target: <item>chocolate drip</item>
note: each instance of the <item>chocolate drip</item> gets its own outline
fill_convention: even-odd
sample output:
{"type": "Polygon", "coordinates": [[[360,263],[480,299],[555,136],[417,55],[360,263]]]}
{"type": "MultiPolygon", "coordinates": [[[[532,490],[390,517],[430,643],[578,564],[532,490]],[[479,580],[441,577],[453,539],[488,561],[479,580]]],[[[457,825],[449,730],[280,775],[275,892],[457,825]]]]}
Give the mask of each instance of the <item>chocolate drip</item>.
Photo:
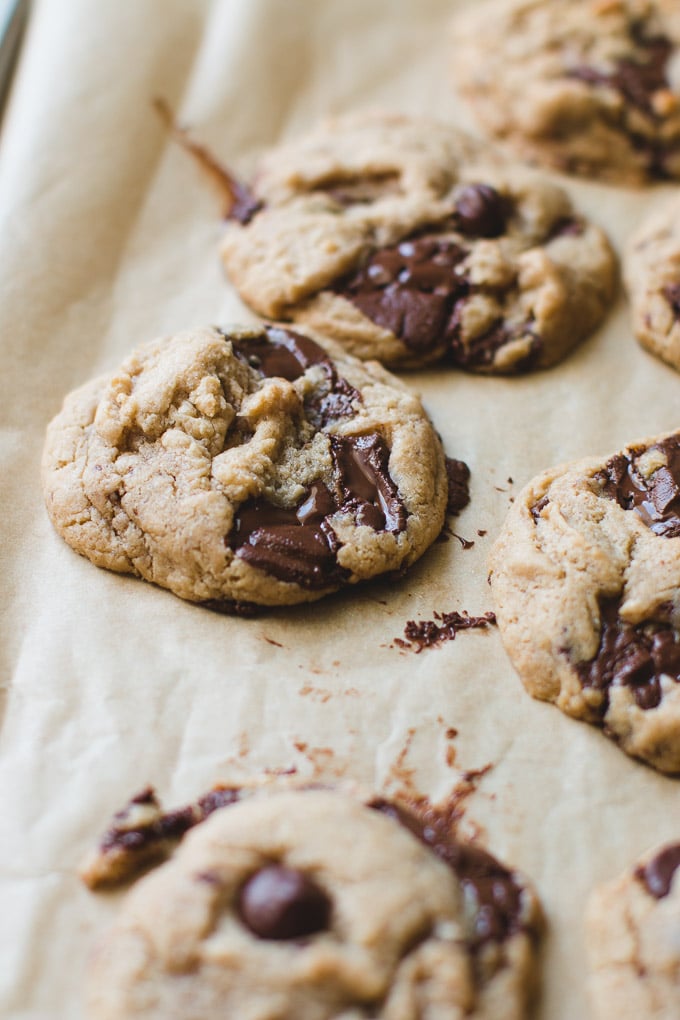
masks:
{"type": "Polygon", "coordinates": [[[603,495],[614,500],[625,510],[634,510],[651,531],[662,537],[680,537],[680,433],[646,449],[642,448],[632,451],[630,455],[618,454],[609,460],[603,470],[594,475],[594,480],[603,495]],[[641,456],[651,451],[659,451],[667,463],[657,468],[647,477],[643,476],[638,467],[641,456]]]}
{"type": "Polygon", "coordinates": [[[290,509],[277,507],[263,499],[248,501],[237,510],[230,544],[240,557],[283,581],[296,583],[311,590],[343,582],[348,573],[337,564],[338,542],[329,517],[340,511],[353,514],[358,525],[366,525],[378,531],[400,532],[406,527],[407,513],[388,471],[389,451],[381,436],[372,434],[367,436],[349,437],[330,436],[334,471],[334,492],[319,480],[313,483],[300,504],[290,509]]]}
{"type": "Polygon", "coordinates": [[[389,816],[410,831],[451,867],[474,904],[474,914],[468,944],[473,954],[489,942],[501,942],[522,929],[522,889],[512,873],[492,856],[480,848],[455,841],[449,821],[435,812],[428,812],[424,818],[420,818],[399,805],[383,799],[375,799],[368,806],[389,816]]]}
{"type": "Polygon", "coordinates": [[[631,38],[640,51],[639,59],[621,58],[616,63],[614,71],[605,72],[586,65],[579,66],[569,71],[569,76],[590,84],[607,86],[617,90],[630,105],[652,117],[656,117],[652,100],[654,93],[660,90],[669,88],[667,77],[667,63],[673,51],[673,45],[669,39],[661,35],[645,38],[643,34],[643,27],[639,22],[631,26],[631,38]]]}
{"type": "Polygon", "coordinates": [[[664,848],[651,860],[644,865],[638,867],[635,872],[635,876],[643,883],[650,895],[657,899],[662,899],[670,893],[675,873],[680,866],[680,844],[673,844],[664,848]]]}
{"type": "Polygon", "coordinates": [[[310,422],[319,429],[341,418],[350,416],[354,411],[354,405],[362,400],[359,392],[338,374],[332,361],[322,347],[309,338],[296,332],[278,327],[268,326],[261,335],[232,340],[234,352],[264,377],[281,377],[293,382],[309,368],[315,365],[321,367],[326,378],[326,386],[320,391],[305,397],[305,412],[310,422]]]}
{"type": "Polygon", "coordinates": [[[238,901],[238,912],[244,924],[260,938],[274,940],[289,940],[302,938],[326,929],[330,920],[331,904],[327,895],[312,879],[301,871],[280,865],[270,865],[254,873],[240,890],[238,901]]]}
{"type": "Polygon", "coordinates": [[[603,717],[608,709],[610,687],[630,686],[637,706],[644,710],[656,708],[662,700],[661,676],[666,676],[680,683],[680,645],[677,633],[669,623],[653,621],[632,625],[619,617],[620,598],[602,600],[600,604],[601,633],[598,651],[593,659],[575,666],[584,686],[601,691],[603,696],[599,712],[603,717]]]}

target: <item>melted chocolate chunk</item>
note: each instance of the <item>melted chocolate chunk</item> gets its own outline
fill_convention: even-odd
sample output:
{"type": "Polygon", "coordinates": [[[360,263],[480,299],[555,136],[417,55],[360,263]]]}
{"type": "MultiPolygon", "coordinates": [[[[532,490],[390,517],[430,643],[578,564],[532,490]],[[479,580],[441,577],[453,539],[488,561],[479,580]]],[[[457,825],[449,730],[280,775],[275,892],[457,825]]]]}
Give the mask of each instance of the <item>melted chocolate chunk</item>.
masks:
{"type": "Polygon", "coordinates": [[[447,332],[447,324],[456,301],[468,293],[469,285],[466,279],[455,270],[468,253],[454,242],[430,237],[421,237],[376,251],[365,266],[338,284],[335,289],[359,308],[371,321],[393,333],[415,352],[424,353],[440,345],[447,332]]]}
{"type": "Polygon", "coordinates": [[[262,939],[277,940],[299,939],[327,929],[330,920],[331,904],[327,895],[313,880],[300,871],[280,865],[271,865],[260,870],[250,877],[240,891],[238,902],[238,910],[243,923],[255,934],[262,939]]]}
{"type": "Polygon", "coordinates": [[[618,454],[609,460],[603,470],[594,475],[594,480],[602,495],[614,500],[625,510],[634,510],[648,528],[657,535],[665,537],[676,537],[680,535],[680,433],[650,447],[632,451],[631,455],[618,454]],[[641,456],[651,451],[659,451],[666,460],[666,464],[659,467],[646,477],[641,474],[638,466],[641,456]]]}
{"type": "Polygon", "coordinates": [[[217,787],[204,796],[195,804],[160,814],[160,805],[152,788],[148,787],[138,795],[132,798],[128,806],[114,815],[111,826],[100,841],[100,849],[105,852],[117,849],[124,849],[130,851],[140,851],[169,840],[177,841],[191,828],[202,821],[216,809],[238,802],[241,792],[239,788],[225,787],[217,787]],[[133,827],[126,824],[132,805],[148,805],[158,810],[159,815],[150,822],[133,827]]]}
{"type": "Polygon", "coordinates": [[[453,516],[461,512],[468,504],[470,500],[469,484],[470,474],[469,467],[462,461],[447,457],[445,459],[448,487],[447,513],[453,516]]]}
{"type": "Polygon", "coordinates": [[[662,899],[670,893],[675,873],[680,866],[680,844],[674,844],[664,848],[651,860],[644,865],[637,868],[634,875],[643,883],[650,895],[657,899],[662,899]]]}
{"type": "Polygon", "coordinates": [[[387,815],[409,830],[452,868],[475,905],[469,940],[470,949],[473,953],[489,942],[500,942],[521,929],[522,889],[511,872],[485,851],[472,845],[460,843],[453,838],[449,820],[431,811],[422,819],[402,807],[384,799],[375,799],[368,806],[387,815]]]}
{"type": "Polygon", "coordinates": [[[264,377],[282,377],[292,382],[301,376],[309,367],[316,365],[321,367],[326,377],[326,387],[320,392],[305,398],[305,412],[311,423],[320,428],[343,417],[347,417],[354,413],[354,404],[361,401],[360,394],[345,379],[339,377],[332,361],[322,347],[304,335],[278,327],[265,327],[264,334],[232,340],[234,352],[264,377]]]}
{"type": "Polygon", "coordinates": [[[342,582],[348,574],[337,563],[338,542],[329,518],[338,511],[353,513],[357,523],[381,531],[399,532],[406,527],[407,513],[388,471],[389,451],[381,436],[372,434],[358,437],[330,436],[335,478],[333,492],[320,480],[314,482],[300,504],[291,509],[277,507],[263,499],[247,501],[237,510],[230,545],[242,558],[281,580],[316,589],[342,582]]]}
{"type": "Polygon", "coordinates": [[[602,692],[602,701],[599,707],[599,714],[603,717],[608,708],[610,687],[630,687],[637,706],[644,710],[656,708],[662,700],[661,676],[666,676],[680,683],[680,646],[677,633],[669,623],[653,621],[632,625],[622,620],[619,615],[620,599],[603,599],[600,604],[601,632],[599,647],[595,657],[588,662],[578,664],[576,668],[583,685],[602,692]]]}
{"type": "MultiPolygon", "coordinates": [[[[462,312],[465,300],[474,289],[460,266],[469,252],[456,243],[433,235],[416,237],[376,251],[362,268],[339,282],[334,289],[377,325],[393,333],[411,350],[421,355],[441,347],[455,364],[467,369],[490,365],[497,350],[507,342],[531,332],[530,324],[509,327],[501,320],[493,324],[487,332],[465,344],[461,338],[462,312]]],[[[540,352],[540,339],[534,336],[529,354],[512,368],[513,372],[529,370],[534,365],[540,352]]]]}
{"type": "Polygon", "coordinates": [[[673,46],[670,40],[664,36],[645,37],[640,22],[631,26],[631,38],[640,51],[637,59],[623,58],[618,60],[614,71],[606,72],[585,65],[574,68],[569,72],[569,76],[594,85],[604,85],[617,90],[630,105],[652,117],[656,117],[652,102],[653,94],[659,90],[670,88],[667,76],[667,64],[673,50],[673,46]]]}
{"type": "Polygon", "coordinates": [[[396,487],[388,472],[389,451],[384,440],[376,434],[349,438],[331,435],[331,450],[341,495],[340,510],[355,512],[358,524],[394,533],[405,530],[407,514],[396,487]]]}
{"type": "Polygon", "coordinates": [[[506,212],[503,197],[492,187],[485,184],[473,184],[463,188],[457,195],[455,205],[455,223],[463,235],[488,238],[494,238],[504,234],[506,227],[506,212]]]}
{"type": "Polygon", "coordinates": [[[293,582],[310,589],[322,588],[342,578],[336,563],[337,538],[325,518],[337,509],[332,495],[322,482],[316,482],[300,505],[292,509],[279,508],[263,499],[250,501],[239,507],[234,524],[234,532],[230,539],[230,546],[246,561],[283,581],[293,582]]]}

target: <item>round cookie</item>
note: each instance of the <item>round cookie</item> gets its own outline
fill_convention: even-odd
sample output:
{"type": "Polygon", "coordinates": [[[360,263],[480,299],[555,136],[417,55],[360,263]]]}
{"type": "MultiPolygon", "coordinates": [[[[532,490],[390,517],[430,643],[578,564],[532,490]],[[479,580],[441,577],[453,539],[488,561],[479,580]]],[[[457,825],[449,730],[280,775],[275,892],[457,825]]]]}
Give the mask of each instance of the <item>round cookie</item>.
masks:
{"type": "Polygon", "coordinates": [[[75,550],[99,566],[145,578],[189,600],[225,610],[311,601],[343,586],[407,567],[423,553],[442,529],[447,501],[447,477],[441,444],[418,399],[377,364],[364,364],[338,350],[332,355],[308,337],[273,326],[253,328],[201,329],[152,342],[128,357],[117,372],[90,382],[67,397],[61,412],[49,425],[43,459],[43,478],[48,512],[56,529],[75,550]]]}
{"type": "Polygon", "coordinates": [[[535,697],[553,702],[567,714],[598,725],[628,753],[669,774],[680,771],[680,432],[638,442],[607,459],[591,458],[548,470],[528,484],[517,499],[491,552],[490,578],[500,631],[507,651],[527,690],[535,697]]]}
{"type": "Polygon", "coordinates": [[[520,156],[568,172],[587,175],[630,186],[658,179],[680,179],[680,8],[675,0],[488,0],[461,9],[452,26],[452,68],[458,90],[469,100],[487,132],[511,144],[520,156]]]}
{"type": "Polygon", "coordinates": [[[643,346],[680,371],[680,200],[674,198],[649,216],[629,241],[624,262],[625,281],[630,301],[635,336],[643,346]]]}
{"type": "Polygon", "coordinates": [[[262,316],[299,322],[335,339],[359,358],[376,358],[389,366],[414,367],[442,359],[470,371],[509,374],[553,365],[598,325],[608,308],[614,289],[616,263],[604,234],[575,211],[565,191],[530,172],[508,166],[464,133],[441,122],[368,112],[326,121],[306,138],[273,149],[260,160],[247,199],[243,186],[232,186],[232,206],[222,245],[223,266],[244,300],[262,316]]]}
{"type": "Polygon", "coordinates": [[[590,969],[589,987],[595,1020],[675,1020],[680,1014],[680,879],[676,876],[680,863],[680,844],[670,844],[649,852],[630,870],[616,880],[598,887],[590,896],[586,920],[590,969]]]}
{"type": "Polygon", "coordinates": [[[87,987],[88,1016],[93,1020],[126,1020],[132,1016],[152,1020],[221,1020],[226,1016],[249,1020],[361,1020],[420,1020],[522,1020],[534,964],[534,942],[541,919],[537,901],[522,879],[477,848],[442,840],[402,809],[383,800],[362,801],[344,790],[305,788],[258,792],[216,812],[186,836],[174,858],[131,890],[115,923],[93,956],[87,987]]]}

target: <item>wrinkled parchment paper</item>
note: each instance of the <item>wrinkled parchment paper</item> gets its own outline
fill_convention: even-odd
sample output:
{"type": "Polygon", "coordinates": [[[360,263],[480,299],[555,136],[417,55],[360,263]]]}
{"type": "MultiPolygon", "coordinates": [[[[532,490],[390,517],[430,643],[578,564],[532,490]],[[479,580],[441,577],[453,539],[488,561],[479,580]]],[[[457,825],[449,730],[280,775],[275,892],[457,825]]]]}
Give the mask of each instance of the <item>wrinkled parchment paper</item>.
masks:
{"type": "MultiPolygon", "coordinates": [[[[220,224],[216,200],[186,155],[170,142],[150,105],[162,95],[216,154],[245,174],[262,147],[305,130],[321,115],[375,104],[472,124],[449,90],[447,26],[454,0],[268,0],[44,0],[35,4],[0,148],[1,485],[2,721],[0,752],[0,1015],[15,1020],[78,1020],[80,989],[88,948],[116,910],[117,897],[90,895],[75,876],[76,864],[115,810],[149,781],[169,806],[183,803],[221,779],[292,766],[307,775],[346,776],[393,789],[405,776],[431,797],[446,796],[462,771],[494,763],[468,804],[468,817],[497,855],[528,872],[538,887],[549,920],[539,1020],[586,1017],[582,912],[589,888],[621,870],[649,845],[677,835],[678,783],[629,760],[598,732],[528,698],[508,662],[497,632],[466,632],[453,642],[417,655],[390,646],[410,618],[431,618],[434,610],[491,609],[485,558],[514,492],[546,465],[587,454],[612,452],[628,441],[678,426],[680,376],[642,352],[632,340],[623,297],[600,332],[556,370],[523,378],[493,380],[443,370],[411,374],[451,454],[472,467],[472,501],[454,528],[476,544],[466,552],[455,539],[435,546],[404,580],[347,592],[318,604],[247,620],[215,616],[141,582],[108,574],[76,555],[53,533],[42,504],[38,467],[45,426],[68,390],[116,364],[138,343],[189,326],[251,319],[223,277],[217,258],[220,224]]],[[[564,184],[620,246],[637,221],[668,189],[633,192],[564,179],[564,184]]]]}

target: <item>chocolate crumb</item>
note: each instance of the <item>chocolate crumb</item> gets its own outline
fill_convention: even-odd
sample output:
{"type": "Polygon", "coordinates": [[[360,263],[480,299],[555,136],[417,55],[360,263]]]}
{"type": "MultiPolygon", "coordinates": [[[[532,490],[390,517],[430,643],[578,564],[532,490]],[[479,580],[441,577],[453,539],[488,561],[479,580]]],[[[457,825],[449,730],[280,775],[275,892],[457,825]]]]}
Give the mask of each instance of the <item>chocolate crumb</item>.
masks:
{"type": "Polygon", "coordinates": [[[487,534],[487,530],[485,529],[477,529],[477,535],[480,537],[485,537],[487,534]]]}
{"type": "Polygon", "coordinates": [[[433,647],[454,639],[459,631],[470,629],[483,629],[496,624],[495,612],[489,611],[479,616],[470,616],[467,611],[460,612],[454,611],[446,613],[441,613],[434,611],[434,620],[417,621],[413,620],[407,621],[404,630],[404,639],[396,638],[392,644],[404,650],[413,650],[418,654],[425,648],[433,647]]]}
{"type": "Polygon", "coordinates": [[[664,899],[670,892],[676,871],[680,866],[680,844],[674,844],[665,847],[654,856],[646,865],[636,868],[635,877],[643,883],[650,895],[657,899],[664,899]]]}

